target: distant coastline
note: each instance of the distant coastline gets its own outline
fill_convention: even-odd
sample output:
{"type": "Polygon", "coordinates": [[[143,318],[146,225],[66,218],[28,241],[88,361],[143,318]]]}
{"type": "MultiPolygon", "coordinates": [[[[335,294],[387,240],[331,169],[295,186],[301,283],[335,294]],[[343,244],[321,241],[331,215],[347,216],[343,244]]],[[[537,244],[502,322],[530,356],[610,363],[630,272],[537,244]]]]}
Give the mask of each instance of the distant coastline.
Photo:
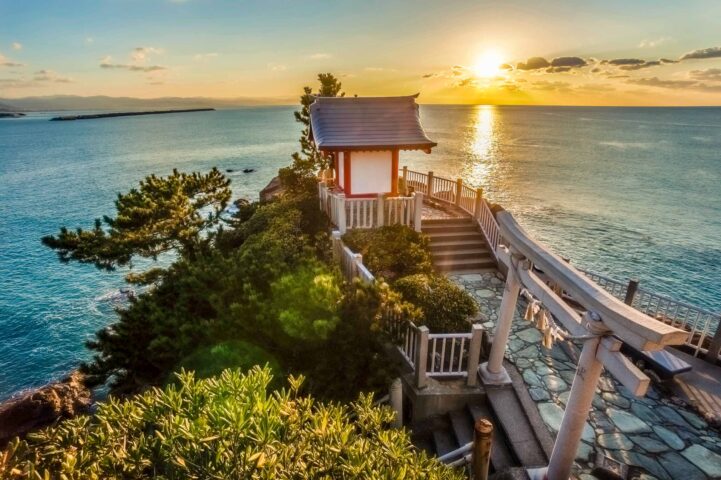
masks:
{"type": "Polygon", "coordinates": [[[201,112],[206,111],[215,111],[215,108],[197,108],[195,109],[164,110],[129,112],[122,112],[98,114],[78,115],[53,117],[49,121],[67,121],[82,120],[107,118],[129,116],[152,115],[162,114],[181,113],[201,112]]]}

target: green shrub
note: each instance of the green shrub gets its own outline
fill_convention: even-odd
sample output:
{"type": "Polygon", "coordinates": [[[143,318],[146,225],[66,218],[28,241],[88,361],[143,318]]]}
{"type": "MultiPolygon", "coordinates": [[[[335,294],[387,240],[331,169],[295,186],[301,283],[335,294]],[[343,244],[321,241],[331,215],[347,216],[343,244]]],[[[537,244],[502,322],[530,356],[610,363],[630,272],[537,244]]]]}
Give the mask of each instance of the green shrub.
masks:
{"type": "Polygon", "coordinates": [[[443,276],[433,274],[433,275],[416,274],[401,278],[394,283],[393,288],[400,293],[403,299],[419,307],[422,312],[421,324],[427,326],[432,332],[443,333],[465,332],[470,330],[469,317],[477,314],[477,306],[474,300],[462,289],[443,276]]]}
{"type": "Polygon", "coordinates": [[[291,378],[289,389],[271,393],[268,388],[272,378],[270,370],[255,368],[246,374],[226,369],[218,378],[196,380],[188,373],[179,376],[179,385],[169,385],[164,390],[153,389],[128,401],[111,400],[100,405],[95,416],[79,417],[30,435],[25,441],[15,440],[9,444],[0,464],[0,478],[60,478],[70,480],[120,478],[202,479],[209,478],[267,478],[290,479],[333,478],[387,478],[462,479],[462,475],[413,448],[405,431],[386,429],[394,415],[388,408],[373,408],[371,396],[362,396],[351,405],[323,404],[298,395],[301,381],[291,378]]]}
{"type": "Polygon", "coordinates": [[[344,243],[352,250],[363,255],[363,263],[376,277],[382,277],[391,282],[398,278],[412,274],[429,273],[433,271],[432,262],[427,237],[406,226],[400,225],[394,225],[367,230],[358,229],[350,231],[343,236],[344,243]]]}
{"type": "Polygon", "coordinates": [[[194,372],[196,378],[207,378],[218,375],[225,369],[238,369],[246,371],[257,365],[266,365],[274,375],[280,375],[282,371],[276,359],[269,353],[263,349],[249,342],[236,340],[219,343],[215,345],[200,348],[190,355],[183,359],[175,370],[179,371],[183,370],[194,372]]]}

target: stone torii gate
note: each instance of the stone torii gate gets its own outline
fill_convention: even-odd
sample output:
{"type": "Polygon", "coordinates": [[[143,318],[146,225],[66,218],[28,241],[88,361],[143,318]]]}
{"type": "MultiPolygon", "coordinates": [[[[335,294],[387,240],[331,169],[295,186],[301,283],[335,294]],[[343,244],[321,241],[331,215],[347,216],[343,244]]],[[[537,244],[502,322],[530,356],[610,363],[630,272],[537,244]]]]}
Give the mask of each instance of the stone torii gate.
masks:
{"type": "Polygon", "coordinates": [[[583,346],[563,418],[546,471],[530,472],[532,478],[554,480],[567,480],[570,475],[584,426],[603,367],[636,396],[644,396],[651,380],[619,351],[623,342],[638,350],[657,351],[668,345],[679,345],[686,341],[688,332],[662,323],[625,304],[605,291],[568,263],[531,238],[507,211],[498,211],[496,218],[503,240],[496,249],[497,257],[508,269],[504,293],[488,362],[480,365],[479,372],[485,384],[500,385],[512,383],[502,364],[519,293],[523,287],[543,305],[566,330],[570,339],[583,342],[583,346]],[[558,287],[587,310],[581,315],[566,303],[548,283],[558,287]],[[537,271],[543,272],[544,279],[537,271]]]}

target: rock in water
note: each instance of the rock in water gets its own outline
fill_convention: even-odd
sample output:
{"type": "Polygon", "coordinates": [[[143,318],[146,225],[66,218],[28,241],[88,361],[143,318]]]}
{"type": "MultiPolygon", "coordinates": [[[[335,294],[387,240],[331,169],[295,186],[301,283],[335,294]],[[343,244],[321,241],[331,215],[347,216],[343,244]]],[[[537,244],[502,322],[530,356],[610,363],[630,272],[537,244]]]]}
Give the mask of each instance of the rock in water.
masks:
{"type": "Polygon", "coordinates": [[[80,414],[88,412],[92,403],[92,394],[90,390],[84,383],[84,376],[76,370],[66,378],[58,382],[52,383],[7,401],[0,405],[0,448],[4,448],[8,441],[17,436],[23,436],[31,431],[48,425],[59,419],[73,417],[80,414]]]}
{"type": "Polygon", "coordinates": [[[255,171],[255,169],[251,168],[247,168],[243,169],[243,172],[246,173],[251,173],[255,171]]]}

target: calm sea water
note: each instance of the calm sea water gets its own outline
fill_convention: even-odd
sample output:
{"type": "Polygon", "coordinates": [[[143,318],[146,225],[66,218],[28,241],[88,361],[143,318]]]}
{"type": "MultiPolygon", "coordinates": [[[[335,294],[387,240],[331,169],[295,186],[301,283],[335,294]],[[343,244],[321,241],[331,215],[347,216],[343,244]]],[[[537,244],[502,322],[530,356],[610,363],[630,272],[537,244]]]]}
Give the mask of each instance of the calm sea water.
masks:
{"type": "MultiPolygon", "coordinates": [[[[461,177],[486,190],[487,196],[509,208],[532,233],[578,265],[621,278],[636,276],[648,288],[721,312],[721,109],[498,107],[423,106],[421,112],[428,135],[440,144],[431,155],[403,151],[400,164],[454,178],[461,177]]],[[[150,173],[167,174],[174,168],[185,170],[230,169],[235,197],[254,197],[296,148],[300,128],[293,120],[291,107],[267,107],[199,113],[70,122],[49,122],[50,113],[0,122],[0,399],[58,377],[90,356],[83,344],[96,330],[114,320],[114,308],[124,272],[105,273],[87,265],[60,265],[54,253],[40,244],[41,236],[57,232],[59,225],[90,227],[94,218],[113,211],[113,199],[150,173]],[[253,168],[257,171],[244,175],[242,168],[253,168]]]]}

